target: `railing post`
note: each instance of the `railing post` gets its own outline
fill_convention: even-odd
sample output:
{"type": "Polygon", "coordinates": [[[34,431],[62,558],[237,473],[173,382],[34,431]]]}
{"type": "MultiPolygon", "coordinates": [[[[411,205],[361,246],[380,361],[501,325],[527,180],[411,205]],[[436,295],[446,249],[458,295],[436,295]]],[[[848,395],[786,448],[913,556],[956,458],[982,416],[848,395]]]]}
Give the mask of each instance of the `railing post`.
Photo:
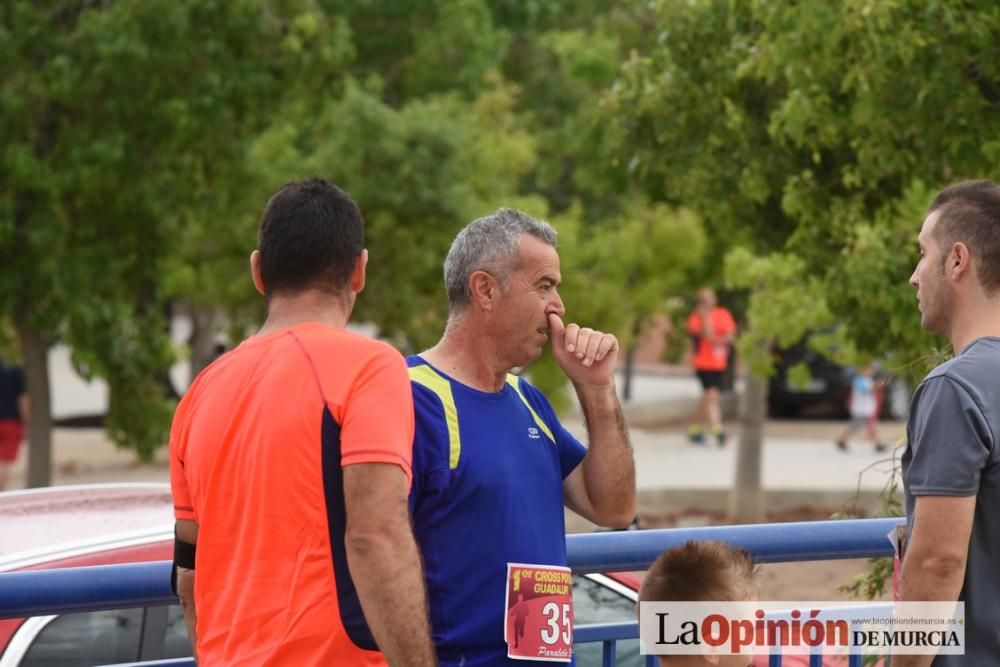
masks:
{"type": "Polygon", "coordinates": [[[603,667],[615,667],[616,655],[616,650],[617,640],[613,639],[603,641],[602,663],[603,667]]]}

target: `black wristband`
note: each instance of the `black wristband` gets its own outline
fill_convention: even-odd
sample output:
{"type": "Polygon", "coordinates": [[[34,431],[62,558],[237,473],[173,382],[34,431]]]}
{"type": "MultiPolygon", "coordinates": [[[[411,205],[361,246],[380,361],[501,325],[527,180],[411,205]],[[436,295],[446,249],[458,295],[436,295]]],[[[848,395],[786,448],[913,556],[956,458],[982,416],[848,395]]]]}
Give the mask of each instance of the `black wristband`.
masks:
{"type": "Polygon", "coordinates": [[[175,528],[175,535],[173,561],[171,569],[171,589],[177,595],[177,583],[176,579],[178,567],[194,570],[196,559],[196,545],[182,540],[176,534],[175,528]]]}

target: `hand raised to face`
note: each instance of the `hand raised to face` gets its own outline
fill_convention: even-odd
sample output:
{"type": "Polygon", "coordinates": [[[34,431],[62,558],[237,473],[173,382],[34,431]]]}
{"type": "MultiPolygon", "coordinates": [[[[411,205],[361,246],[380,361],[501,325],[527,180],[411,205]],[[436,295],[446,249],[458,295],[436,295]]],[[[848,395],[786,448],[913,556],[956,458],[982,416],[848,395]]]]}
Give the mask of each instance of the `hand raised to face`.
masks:
{"type": "Polygon", "coordinates": [[[612,334],[581,327],[573,322],[566,326],[558,315],[550,313],[548,317],[554,356],[557,362],[574,384],[603,385],[612,383],[618,360],[619,344],[617,338],[612,334]]]}

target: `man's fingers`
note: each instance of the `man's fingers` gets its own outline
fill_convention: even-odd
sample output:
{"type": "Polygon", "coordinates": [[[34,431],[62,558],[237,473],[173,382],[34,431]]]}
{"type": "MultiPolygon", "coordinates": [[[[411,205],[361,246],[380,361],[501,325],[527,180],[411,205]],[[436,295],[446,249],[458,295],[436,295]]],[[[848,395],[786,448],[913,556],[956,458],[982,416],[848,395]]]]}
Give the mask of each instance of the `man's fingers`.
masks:
{"type": "Polygon", "coordinates": [[[581,330],[579,326],[574,323],[571,323],[565,327],[565,343],[564,341],[565,350],[569,352],[575,352],[578,348],[578,338],[581,330]]]}
{"type": "Polygon", "coordinates": [[[615,336],[611,334],[604,334],[601,339],[598,348],[595,358],[595,361],[601,361],[610,353],[618,350],[618,342],[615,336]]]}
{"type": "Polygon", "coordinates": [[[582,328],[573,322],[565,326],[560,317],[554,314],[549,314],[550,327],[553,343],[560,346],[567,352],[571,353],[586,366],[590,366],[605,359],[608,355],[619,350],[619,344],[617,338],[612,334],[597,331],[586,327],[582,328]]]}
{"type": "Polygon", "coordinates": [[[590,340],[594,333],[592,329],[584,327],[579,329],[575,346],[576,357],[581,360],[585,358],[590,340]]]}
{"type": "Polygon", "coordinates": [[[596,360],[596,356],[604,336],[601,332],[592,332],[589,337],[583,362],[584,366],[591,366],[596,360]]]}
{"type": "Polygon", "coordinates": [[[563,338],[565,334],[566,328],[561,318],[556,313],[549,313],[548,316],[549,327],[550,333],[553,343],[563,344],[563,338]]]}

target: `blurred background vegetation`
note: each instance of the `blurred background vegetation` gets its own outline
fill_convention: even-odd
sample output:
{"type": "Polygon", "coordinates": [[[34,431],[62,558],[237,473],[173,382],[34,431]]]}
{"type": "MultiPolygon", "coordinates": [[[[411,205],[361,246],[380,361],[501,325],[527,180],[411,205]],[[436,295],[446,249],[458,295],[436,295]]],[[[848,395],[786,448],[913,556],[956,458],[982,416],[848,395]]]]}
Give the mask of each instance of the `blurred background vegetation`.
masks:
{"type": "MultiPolygon", "coordinates": [[[[0,7],[0,350],[24,360],[37,416],[31,423],[30,483],[47,480],[50,419],[47,350],[58,341],[70,346],[78,371],[110,384],[109,434],[145,458],[164,443],[177,390],[166,377],[169,365],[186,356],[196,372],[209,360],[217,336],[236,342],[263,314],[246,272],[260,211],[272,191],[291,179],[315,174],[331,179],[353,194],[367,218],[371,276],[354,320],[372,323],[404,352],[418,351],[438,339],[447,312],[440,269],[450,241],[463,224],[503,204],[549,219],[560,231],[565,297],[571,317],[632,341],[649,317],[706,283],[724,287],[744,327],[739,349],[757,378],[769,372],[769,347],[835,324],[828,346],[843,355],[894,359],[900,372],[919,375],[935,342],[922,332],[907,279],[915,261],[915,237],[932,194],[951,180],[1000,177],[1000,7],[992,0],[849,0],[789,3],[754,0],[176,0],[11,0],[0,7]],[[196,325],[186,349],[172,345],[167,323],[183,311],[196,325]]],[[[555,392],[560,378],[545,359],[533,369],[536,381],[555,392]]]]}

